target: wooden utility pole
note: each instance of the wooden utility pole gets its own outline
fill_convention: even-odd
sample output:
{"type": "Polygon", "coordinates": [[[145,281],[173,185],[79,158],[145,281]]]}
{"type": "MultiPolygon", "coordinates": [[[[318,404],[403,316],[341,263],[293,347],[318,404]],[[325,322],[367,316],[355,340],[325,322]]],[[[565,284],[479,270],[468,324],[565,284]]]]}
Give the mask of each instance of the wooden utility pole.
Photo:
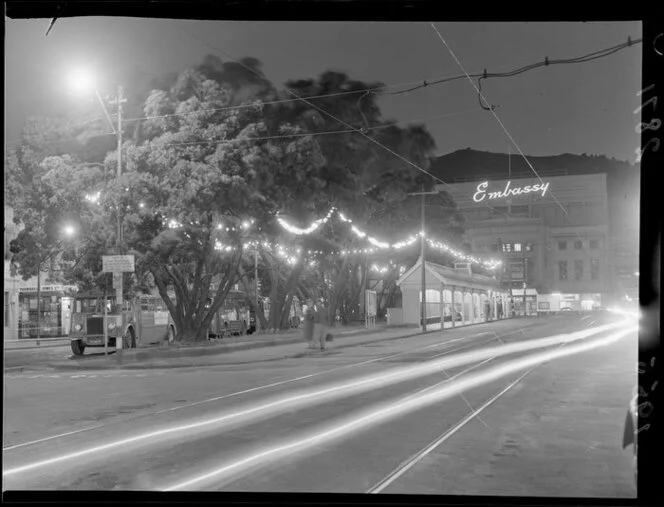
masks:
{"type": "MultiPolygon", "coordinates": [[[[437,191],[429,192],[425,192],[423,187],[422,192],[407,194],[413,196],[420,195],[422,196],[421,207],[421,271],[421,319],[422,331],[424,334],[427,330],[426,315],[426,273],[425,269],[426,263],[426,246],[425,227],[426,223],[425,208],[426,204],[425,197],[427,195],[439,194],[437,191]]],[[[443,326],[442,315],[441,317],[441,331],[443,326]]]]}

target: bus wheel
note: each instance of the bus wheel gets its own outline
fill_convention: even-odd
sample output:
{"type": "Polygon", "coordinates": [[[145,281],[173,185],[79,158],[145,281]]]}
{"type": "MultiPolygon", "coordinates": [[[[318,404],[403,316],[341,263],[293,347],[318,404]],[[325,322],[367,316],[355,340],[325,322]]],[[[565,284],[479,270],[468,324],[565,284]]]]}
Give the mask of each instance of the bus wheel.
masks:
{"type": "Polygon", "coordinates": [[[131,349],[136,347],[135,337],[134,333],[133,328],[129,327],[123,336],[123,349],[131,349]]]}
{"type": "Polygon", "coordinates": [[[168,329],[168,342],[171,343],[174,341],[175,337],[175,335],[174,330],[172,326],[169,326],[168,329]]]}
{"type": "Polygon", "coordinates": [[[69,343],[71,343],[71,347],[72,351],[75,356],[80,356],[84,354],[85,346],[82,340],[73,340],[69,343]]]}

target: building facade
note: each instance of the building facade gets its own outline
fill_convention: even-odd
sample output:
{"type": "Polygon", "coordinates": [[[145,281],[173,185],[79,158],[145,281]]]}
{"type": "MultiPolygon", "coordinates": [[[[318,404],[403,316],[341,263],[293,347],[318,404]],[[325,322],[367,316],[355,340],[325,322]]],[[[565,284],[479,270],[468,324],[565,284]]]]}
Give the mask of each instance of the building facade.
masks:
{"type": "Polygon", "coordinates": [[[66,336],[69,331],[71,312],[71,295],[76,291],[76,287],[64,285],[51,279],[47,273],[41,272],[40,277],[40,296],[37,300],[37,276],[24,281],[19,275],[11,276],[11,260],[10,243],[20,232],[21,226],[13,223],[13,210],[5,205],[5,220],[4,241],[5,245],[4,264],[4,341],[12,341],[37,337],[37,325],[40,324],[40,337],[44,338],[66,336]]]}
{"type": "Polygon", "coordinates": [[[534,289],[540,294],[561,293],[568,306],[589,309],[598,304],[611,300],[614,291],[613,272],[609,267],[610,247],[606,174],[601,173],[589,174],[510,179],[479,180],[439,185],[438,190],[448,192],[455,200],[459,210],[465,218],[465,245],[476,257],[501,259],[503,263],[500,279],[504,287],[511,289],[534,289]]]}
{"type": "Polygon", "coordinates": [[[19,295],[20,277],[11,275],[10,265],[11,255],[9,248],[11,240],[15,238],[19,231],[18,227],[13,221],[13,209],[5,205],[4,250],[4,317],[3,321],[4,331],[4,341],[18,339],[19,301],[19,295]]]}

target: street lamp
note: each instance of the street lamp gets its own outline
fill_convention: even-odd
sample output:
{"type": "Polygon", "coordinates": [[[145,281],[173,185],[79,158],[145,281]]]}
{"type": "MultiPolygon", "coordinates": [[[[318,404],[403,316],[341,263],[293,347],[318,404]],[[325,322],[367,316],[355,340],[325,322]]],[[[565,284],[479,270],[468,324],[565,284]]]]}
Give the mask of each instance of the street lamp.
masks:
{"type": "MultiPolygon", "coordinates": [[[[115,127],[103,99],[98,91],[94,75],[88,71],[82,69],[78,69],[70,74],[69,79],[70,86],[75,90],[79,92],[90,91],[94,91],[113,130],[117,137],[117,177],[121,177],[122,169],[122,105],[127,101],[123,96],[123,90],[122,86],[118,86],[117,97],[109,101],[110,104],[117,105],[117,130],[115,127]]],[[[119,254],[122,237],[122,222],[120,214],[120,208],[118,205],[116,246],[119,254]]],[[[117,293],[119,294],[118,301],[122,300],[123,289],[122,284],[122,277],[118,281],[117,293]]]]}

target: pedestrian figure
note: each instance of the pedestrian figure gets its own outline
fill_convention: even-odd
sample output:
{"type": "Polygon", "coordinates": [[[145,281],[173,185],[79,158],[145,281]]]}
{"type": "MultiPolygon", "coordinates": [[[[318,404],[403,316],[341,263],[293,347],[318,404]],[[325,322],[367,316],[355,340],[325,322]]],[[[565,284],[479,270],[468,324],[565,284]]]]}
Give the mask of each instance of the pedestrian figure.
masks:
{"type": "Polygon", "coordinates": [[[502,319],[503,313],[502,301],[500,300],[498,300],[497,309],[498,319],[502,319]]]}
{"type": "Polygon", "coordinates": [[[309,304],[305,310],[304,315],[303,336],[305,340],[308,344],[308,348],[314,348],[314,344],[315,312],[313,304],[309,304]]]}
{"type": "Polygon", "coordinates": [[[485,304],[485,321],[487,321],[488,323],[490,316],[490,304],[488,300],[487,300],[485,304]]]}
{"type": "Polygon", "coordinates": [[[313,348],[320,348],[320,350],[325,350],[326,339],[328,319],[328,309],[321,304],[315,313],[313,337],[313,348]]]}

